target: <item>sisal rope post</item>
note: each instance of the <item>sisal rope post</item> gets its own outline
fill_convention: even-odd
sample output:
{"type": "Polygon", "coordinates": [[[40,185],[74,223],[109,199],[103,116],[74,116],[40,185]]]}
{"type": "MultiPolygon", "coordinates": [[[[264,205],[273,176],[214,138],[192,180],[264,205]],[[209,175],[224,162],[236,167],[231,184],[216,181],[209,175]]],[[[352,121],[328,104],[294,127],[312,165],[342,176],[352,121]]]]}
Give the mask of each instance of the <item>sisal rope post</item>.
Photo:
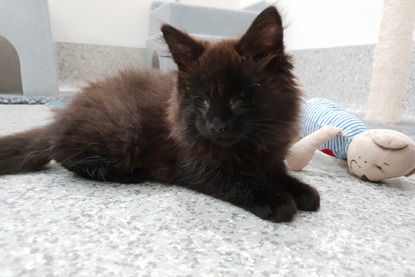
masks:
{"type": "Polygon", "coordinates": [[[413,41],[413,36],[415,21],[415,0],[384,0],[383,15],[380,30],[378,43],[375,48],[373,59],[373,67],[366,119],[375,122],[391,124],[396,124],[400,122],[402,114],[402,107],[404,94],[406,90],[409,74],[411,52],[413,41]]]}

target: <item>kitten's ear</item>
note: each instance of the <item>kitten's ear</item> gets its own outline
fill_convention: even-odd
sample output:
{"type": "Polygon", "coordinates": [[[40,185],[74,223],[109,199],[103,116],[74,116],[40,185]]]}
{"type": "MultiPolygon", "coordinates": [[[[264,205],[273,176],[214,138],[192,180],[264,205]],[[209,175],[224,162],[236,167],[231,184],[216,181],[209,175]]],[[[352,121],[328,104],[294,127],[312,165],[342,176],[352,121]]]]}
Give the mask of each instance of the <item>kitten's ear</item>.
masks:
{"type": "Polygon", "coordinates": [[[205,49],[204,45],[191,37],[187,34],[175,28],[170,25],[164,24],[161,28],[162,33],[172,55],[174,60],[181,71],[186,71],[191,63],[196,62],[203,53],[205,49]]]}
{"type": "Polygon", "coordinates": [[[270,6],[259,14],[253,22],[247,32],[242,37],[239,43],[237,44],[236,49],[240,55],[251,56],[257,59],[261,59],[265,57],[278,54],[282,54],[284,50],[283,39],[283,29],[281,17],[277,10],[274,6],[270,6]]]}

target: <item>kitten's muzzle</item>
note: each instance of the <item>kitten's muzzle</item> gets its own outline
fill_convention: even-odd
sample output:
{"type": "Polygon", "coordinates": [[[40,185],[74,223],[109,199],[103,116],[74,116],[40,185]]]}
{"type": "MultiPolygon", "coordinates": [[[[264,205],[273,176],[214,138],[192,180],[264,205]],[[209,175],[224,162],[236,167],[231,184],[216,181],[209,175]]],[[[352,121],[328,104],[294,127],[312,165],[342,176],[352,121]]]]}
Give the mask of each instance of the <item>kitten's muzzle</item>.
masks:
{"type": "Polygon", "coordinates": [[[225,132],[225,131],[227,127],[225,123],[218,117],[214,117],[210,123],[209,122],[208,128],[209,126],[209,131],[215,133],[221,133],[225,132]]]}

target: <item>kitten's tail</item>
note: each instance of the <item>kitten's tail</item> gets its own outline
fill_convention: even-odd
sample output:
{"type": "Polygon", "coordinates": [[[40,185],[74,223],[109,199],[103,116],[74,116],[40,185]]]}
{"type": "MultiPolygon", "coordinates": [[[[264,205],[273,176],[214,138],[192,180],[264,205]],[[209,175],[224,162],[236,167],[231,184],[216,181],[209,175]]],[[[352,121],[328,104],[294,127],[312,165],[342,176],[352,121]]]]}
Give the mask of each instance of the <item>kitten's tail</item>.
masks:
{"type": "Polygon", "coordinates": [[[50,126],[44,127],[0,138],[0,175],[40,170],[46,164],[51,160],[49,156],[51,145],[51,138],[49,135],[50,126]]]}

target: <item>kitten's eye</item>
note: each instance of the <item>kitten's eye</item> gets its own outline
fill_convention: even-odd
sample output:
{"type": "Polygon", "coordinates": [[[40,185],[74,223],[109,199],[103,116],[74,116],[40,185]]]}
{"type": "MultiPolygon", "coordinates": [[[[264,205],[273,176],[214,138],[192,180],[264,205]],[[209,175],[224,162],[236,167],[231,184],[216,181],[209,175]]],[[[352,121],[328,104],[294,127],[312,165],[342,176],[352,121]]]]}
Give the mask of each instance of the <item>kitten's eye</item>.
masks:
{"type": "Polygon", "coordinates": [[[260,85],[259,84],[256,84],[249,86],[247,91],[245,91],[242,93],[237,97],[232,98],[229,102],[230,108],[233,110],[237,110],[242,109],[246,107],[250,104],[252,97],[255,91],[260,85]]]}
{"type": "Polygon", "coordinates": [[[247,91],[249,92],[245,92],[240,95],[240,98],[241,100],[246,102],[251,100],[253,92],[247,91]]]}
{"type": "Polygon", "coordinates": [[[261,84],[251,84],[253,85],[249,85],[247,89],[248,92],[252,94],[253,93],[260,87],[261,87],[261,84]]]}
{"type": "Polygon", "coordinates": [[[209,107],[209,103],[207,99],[203,97],[199,96],[195,96],[194,98],[193,96],[193,101],[197,108],[198,108],[202,111],[207,110],[209,107]]]}
{"type": "Polygon", "coordinates": [[[242,108],[244,100],[242,100],[239,96],[238,98],[234,98],[229,101],[229,105],[232,111],[233,110],[238,110],[242,108]]]}
{"type": "Polygon", "coordinates": [[[230,98],[229,104],[231,109],[234,110],[239,110],[245,107],[250,103],[252,95],[252,93],[244,92],[246,93],[242,93],[239,97],[235,97],[231,99],[230,98]]]}

